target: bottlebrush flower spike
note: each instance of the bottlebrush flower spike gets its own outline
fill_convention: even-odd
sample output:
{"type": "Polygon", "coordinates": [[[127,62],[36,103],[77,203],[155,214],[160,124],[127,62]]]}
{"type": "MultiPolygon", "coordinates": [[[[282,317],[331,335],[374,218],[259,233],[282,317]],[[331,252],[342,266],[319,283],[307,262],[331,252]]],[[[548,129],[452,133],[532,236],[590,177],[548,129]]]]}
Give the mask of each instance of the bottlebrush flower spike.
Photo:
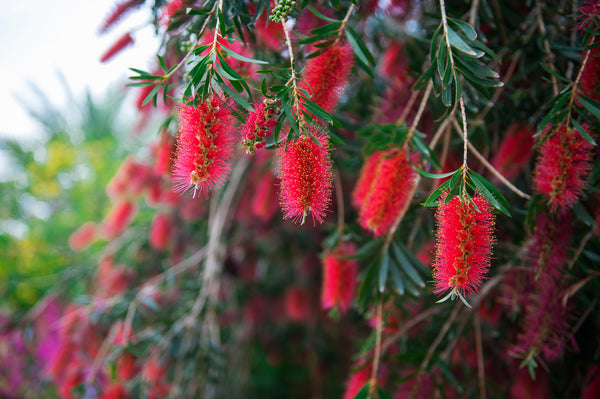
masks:
{"type": "Polygon", "coordinates": [[[357,282],[358,268],[357,260],[345,259],[346,256],[353,255],[356,251],[355,245],[351,243],[345,243],[334,252],[327,255],[323,261],[323,284],[322,289],[321,302],[323,309],[328,309],[334,307],[338,307],[343,314],[348,309],[353,299],[357,282]]]}
{"type": "Polygon", "coordinates": [[[372,367],[370,363],[352,374],[346,384],[346,389],[344,394],[343,399],[353,399],[369,381],[371,377],[372,371],[372,367]]]}
{"type": "Polygon", "coordinates": [[[300,83],[300,88],[308,91],[313,96],[309,99],[327,111],[332,111],[336,106],[339,101],[347,82],[353,63],[353,52],[350,44],[345,45],[335,45],[331,46],[324,52],[318,56],[308,60],[305,71],[303,74],[304,80],[300,83]]]}
{"type": "Polygon", "coordinates": [[[254,154],[256,150],[266,146],[265,138],[271,136],[273,127],[277,124],[276,115],[279,113],[275,105],[275,101],[266,98],[263,102],[254,104],[254,111],[249,113],[247,121],[242,131],[242,145],[245,147],[248,154],[254,154]]]}
{"type": "Polygon", "coordinates": [[[179,108],[179,132],[176,159],[173,169],[173,177],[174,189],[179,192],[184,192],[190,188],[194,188],[194,194],[204,191],[209,192],[217,189],[223,185],[231,168],[229,161],[233,151],[231,133],[233,129],[233,121],[230,102],[219,95],[215,95],[196,106],[182,104],[179,108]]]}
{"type": "Polygon", "coordinates": [[[510,180],[517,176],[523,167],[528,164],[533,153],[534,140],[532,131],[528,125],[520,125],[513,123],[508,127],[505,135],[501,142],[498,150],[492,159],[491,163],[504,177],[510,180]]]}
{"type": "MultiPolygon", "coordinates": [[[[372,183],[360,206],[358,223],[364,228],[371,231],[376,237],[387,233],[396,221],[406,210],[410,202],[414,187],[418,180],[416,171],[412,168],[407,151],[398,149],[391,149],[379,154],[379,160],[371,178],[372,183]]],[[[354,197],[361,197],[362,186],[354,197]]],[[[368,176],[370,171],[366,171],[365,180],[368,176]]],[[[366,168],[373,167],[367,163],[366,168]]]]}
{"type": "Polygon", "coordinates": [[[449,290],[454,294],[459,294],[462,298],[467,293],[472,294],[477,291],[489,267],[493,242],[494,218],[492,208],[488,201],[476,193],[472,199],[473,203],[456,196],[446,204],[445,200],[448,193],[444,193],[440,200],[436,216],[438,228],[437,233],[437,248],[433,274],[435,287],[434,291],[439,294],[449,290]],[[473,204],[477,206],[479,213],[473,204]]]}
{"type": "MultiPolygon", "coordinates": [[[[540,148],[534,175],[534,185],[537,192],[543,195],[554,213],[559,209],[564,210],[572,207],[582,192],[591,168],[592,152],[592,145],[582,138],[576,130],[567,128],[563,123],[548,134],[552,135],[544,141],[540,148]]],[[[583,129],[588,130],[588,125],[584,124],[583,129]]]]}
{"type": "Polygon", "coordinates": [[[77,230],[69,236],[69,246],[75,251],[81,251],[89,247],[93,243],[96,238],[98,230],[97,225],[93,222],[86,222],[77,230]]]}
{"type": "MultiPolygon", "coordinates": [[[[591,98],[596,101],[600,101],[600,47],[596,46],[591,50],[586,67],[585,68],[582,73],[579,85],[583,94],[591,98]]],[[[597,5],[598,11],[597,17],[600,24],[600,5],[597,5]]]]}
{"type": "Polygon", "coordinates": [[[134,44],[134,41],[130,34],[131,33],[127,33],[122,36],[101,56],[100,61],[103,63],[108,61],[111,59],[124,49],[130,45],[134,44]]]}
{"type": "Polygon", "coordinates": [[[137,207],[132,201],[125,200],[115,204],[111,210],[104,219],[102,225],[102,231],[105,238],[109,240],[113,239],[123,233],[130,224],[134,217],[137,211],[137,207]]]}
{"type": "Polygon", "coordinates": [[[99,33],[105,33],[115,24],[129,12],[143,4],[145,0],[125,0],[117,4],[114,9],[110,14],[104,21],[102,25],[99,30],[99,33]]]}
{"type": "Polygon", "coordinates": [[[157,250],[161,250],[165,249],[168,245],[170,241],[173,234],[174,228],[174,224],[172,218],[165,214],[161,213],[157,213],[154,217],[150,230],[149,240],[152,247],[157,250]]]}
{"type": "Polygon", "coordinates": [[[360,175],[352,195],[352,203],[359,211],[361,208],[365,198],[371,190],[372,187],[375,180],[375,176],[381,157],[382,152],[375,152],[366,159],[360,172],[360,175]]]}
{"type": "Polygon", "coordinates": [[[311,134],[321,145],[314,142],[310,137],[304,136],[298,138],[288,144],[287,148],[281,147],[279,154],[280,160],[279,177],[281,182],[280,189],[280,202],[284,212],[284,218],[292,218],[303,223],[307,214],[311,215],[314,223],[315,219],[322,222],[330,200],[332,188],[332,162],[329,155],[327,137],[322,133],[311,127],[311,134]]]}

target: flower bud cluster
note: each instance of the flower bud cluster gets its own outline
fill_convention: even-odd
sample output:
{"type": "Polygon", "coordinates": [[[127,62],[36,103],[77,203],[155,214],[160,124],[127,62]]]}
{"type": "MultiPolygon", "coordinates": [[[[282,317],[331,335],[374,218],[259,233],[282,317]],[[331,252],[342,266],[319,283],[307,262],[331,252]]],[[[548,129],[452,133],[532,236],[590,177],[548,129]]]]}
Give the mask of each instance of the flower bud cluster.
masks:
{"type": "Polygon", "coordinates": [[[277,5],[273,8],[272,13],[270,17],[271,20],[277,23],[281,23],[281,21],[286,19],[295,9],[297,2],[294,0],[280,0],[277,5]]]}
{"type": "Polygon", "coordinates": [[[266,146],[265,141],[266,137],[270,137],[272,133],[272,129],[277,123],[276,117],[280,112],[276,105],[276,100],[269,99],[265,99],[261,104],[255,104],[255,110],[249,114],[247,122],[242,132],[242,145],[245,147],[248,154],[254,155],[255,151],[266,146]]]}

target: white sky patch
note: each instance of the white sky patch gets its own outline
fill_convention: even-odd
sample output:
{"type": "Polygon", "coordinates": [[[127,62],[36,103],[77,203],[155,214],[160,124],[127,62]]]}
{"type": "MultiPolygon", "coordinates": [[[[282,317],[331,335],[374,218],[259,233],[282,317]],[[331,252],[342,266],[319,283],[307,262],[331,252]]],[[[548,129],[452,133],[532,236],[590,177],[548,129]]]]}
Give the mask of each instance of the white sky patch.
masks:
{"type": "Polygon", "coordinates": [[[63,74],[76,99],[80,98],[88,87],[95,98],[101,98],[109,87],[124,86],[131,74],[128,68],[149,69],[153,63],[158,44],[151,26],[132,32],[135,43],[104,65],[99,62],[100,56],[122,35],[132,28],[144,26],[151,19],[148,8],[139,8],[131,12],[106,34],[98,36],[98,28],[118,0],[31,0],[6,2],[0,15],[0,53],[2,57],[0,64],[0,137],[16,137],[30,140],[39,137],[41,129],[17,100],[16,96],[32,104],[34,109],[40,103],[27,82],[37,85],[59,109],[65,109],[66,95],[60,80],[57,76],[57,70],[63,74]]]}

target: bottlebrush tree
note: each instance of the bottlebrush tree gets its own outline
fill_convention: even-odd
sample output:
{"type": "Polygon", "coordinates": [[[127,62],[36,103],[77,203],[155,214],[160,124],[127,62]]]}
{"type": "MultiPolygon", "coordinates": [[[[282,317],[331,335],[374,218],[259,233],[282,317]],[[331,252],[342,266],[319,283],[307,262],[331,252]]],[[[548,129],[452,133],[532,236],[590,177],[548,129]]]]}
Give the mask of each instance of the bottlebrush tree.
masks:
{"type": "MultiPolygon", "coordinates": [[[[106,188],[113,205],[103,220],[83,221],[71,239],[72,250],[83,250],[93,242],[104,248],[86,295],[66,303],[56,294],[46,299],[18,325],[3,325],[3,344],[24,324],[31,328],[19,356],[33,355],[48,338],[53,342],[35,374],[50,381],[59,397],[112,398],[202,397],[377,398],[594,397],[600,388],[600,356],[598,294],[600,288],[599,193],[600,166],[596,141],[600,120],[600,1],[432,1],[160,0],[119,2],[100,28],[128,31],[100,59],[106,61],[135,44],[136,31],[122,27],[121,16],[145,8],[152,9],[152,25],[162,41],[155,65],[133,67],[130,85],[143,120],[154,114],[163,121],[158,132],[148,128],[143,133],[152,138],[147,157],[128,157],[106,188]]],[[[27,395],[26,376],[9,380],[18,396],[27,395]]]]}

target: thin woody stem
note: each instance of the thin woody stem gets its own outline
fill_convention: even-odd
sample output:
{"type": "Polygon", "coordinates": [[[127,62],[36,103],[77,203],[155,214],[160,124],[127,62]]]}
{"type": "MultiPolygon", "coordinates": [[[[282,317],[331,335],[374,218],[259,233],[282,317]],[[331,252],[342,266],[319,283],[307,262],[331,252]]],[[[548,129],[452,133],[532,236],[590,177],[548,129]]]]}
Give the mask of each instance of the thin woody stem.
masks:
{"type": "Polygon", "coordinates": [[[379,368],[380,359],[382,351],[383,320],[383,302],[380,298],[377,305],[377,316],[376,339],[374,356],[373,360],[371,377],[369,383],[369,393],[368,397],[373,397],[376,391],[377,385],[377,379],[379,368]]]}
{"type": "Polygon", "coordinates": [[[354,4],[351,4],[338,30],[338,32],[334,45],[338,43],[341,39],[346,26],[347,26],[350,17],[356,7],[354,4]]]}
{"type": "Polygon", "coordinates": [[[291,83],[293,92],[294,104],[298,118],[299,129],[301,135],[305,133],[303,127],[304,127],[305,121],[300,109],[299,91],[297,85],[297,80],[298,78],[295,71],[295,60],[293,48],[289,32],[287,26],[287,18],[281,21],[285,37],[285,41],[289,52],[290,63],[291,77],[288,83],[291,83]]]}
{"type": "MultiPolygon", "coordinates": [[[[588,49],[585,54],[578,72],[575,82],[573,83],[572,90],[570,95],[566,125],[569,126],[571,120],[572,112],[573,107],[579,84],[584,71],[588,63],[591,52],[591,49],[588,49]]],[[[592,45],[595,41],[593,35],[589,44],[592,45]]]]}
{"type": "MultiPolygon", "coordinates": [[[[554,61],[555,57],[551,50],[548,40],[546,36],[547,32],[543,19],[540,0],[536,0],[535,8],[536,12],[537,22],[540,33],[542,35],[543,39],[544,50],[546,51],[549,62],[549,66],[550,70],[555,71],[554,65],[554,61]]],[[[555,96],[559,93],[557,81],[555,76],[551,74],[551,79],[553,91],[555,96]]]]}

